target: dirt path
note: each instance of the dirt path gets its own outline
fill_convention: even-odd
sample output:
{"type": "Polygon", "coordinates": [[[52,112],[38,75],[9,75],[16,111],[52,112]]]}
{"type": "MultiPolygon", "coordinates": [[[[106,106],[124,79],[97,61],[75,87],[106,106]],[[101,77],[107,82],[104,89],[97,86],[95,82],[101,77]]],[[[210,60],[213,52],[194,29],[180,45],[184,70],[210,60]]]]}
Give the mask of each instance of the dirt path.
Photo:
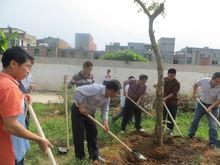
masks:
{"type": "Polygon", "coordinates": [[[61,102],[61,99],[59,97],[59,93],[55,92],[45,92],[39,91],[41,92],[37,91],[34,91],[32,94],[32,98],[33,102],[43,103],[47,104],[45,103],[57,103],[61,102]]]}

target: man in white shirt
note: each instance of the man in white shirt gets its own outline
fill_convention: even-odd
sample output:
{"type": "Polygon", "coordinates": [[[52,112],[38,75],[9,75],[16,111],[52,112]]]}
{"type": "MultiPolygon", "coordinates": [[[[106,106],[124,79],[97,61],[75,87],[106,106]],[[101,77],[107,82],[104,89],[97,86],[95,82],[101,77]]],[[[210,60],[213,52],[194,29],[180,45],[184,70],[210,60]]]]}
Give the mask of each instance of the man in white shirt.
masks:
{"type": "Polygon", "coordinates": [[[212,77],[213,78],[203,78],[199,80],[194,84],[193,89],[193,98],[195,98],[196,97],[197,89],[200,88],[201,95],[200,100],[207,108],[208,112],[204,109],[200,103],[197,103],[197,105],[195,111],[194,116],[188,135],[192,139],[197,130],[200,119],[205,115],[206,115],[208,120],[209,126],[209,135],[210,147],[213,148],[215,147],[218,135],[217,132],[217,124],[215,120],[207,113],[210,112],[216,117],[218,116],[218,106],[220,103],[220,72],[215,72],[212,77]]]}

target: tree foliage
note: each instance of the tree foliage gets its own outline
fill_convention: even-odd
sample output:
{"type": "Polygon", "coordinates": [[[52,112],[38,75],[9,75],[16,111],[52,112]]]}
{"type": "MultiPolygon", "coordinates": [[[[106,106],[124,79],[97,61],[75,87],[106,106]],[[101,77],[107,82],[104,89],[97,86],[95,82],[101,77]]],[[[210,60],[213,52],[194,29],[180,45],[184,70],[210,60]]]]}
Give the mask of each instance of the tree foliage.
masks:
{"type": "Polygon", "coordinates": [[[0,31],[0,54],[3,54],[6,50],[8,47],[8,41],[4,33],[5,32],[0,31]]]}
{"type": "Polygon", "coordinates": [[[8,36],[5,35],[3,31],[0,31],[0,54],[3,54],[9,47],[13,47],[17,45],[18,44],[17,42],[17,38],[18,40],[17,35],[18,35],[17,32],[11,33],[10,32],[8,36]]]}
{"type": "Polygon", "coordinates": [[[123,51],[107,52],[102,56],[101,55],[100,59],[109,60],[120,60],[125,61],[127,62],[132,61],[147,62],[148,60],[143,57],[139,54],[132,52],[134,51],[128,50],[121,50],[123,51]]]}

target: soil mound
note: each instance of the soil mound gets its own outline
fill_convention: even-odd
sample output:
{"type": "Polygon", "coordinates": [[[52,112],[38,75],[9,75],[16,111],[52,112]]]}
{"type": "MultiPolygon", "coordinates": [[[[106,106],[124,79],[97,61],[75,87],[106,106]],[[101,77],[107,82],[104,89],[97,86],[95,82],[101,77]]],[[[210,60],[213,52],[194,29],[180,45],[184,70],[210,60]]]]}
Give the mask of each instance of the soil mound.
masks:
{"type": "Polygon", "coordinates": [[[154,145],[153,141],[154,137],[153,135],[139,132],[136,131],[126,135],[126,137],[122,140],[131,148],[137,150],[140,154],[144,155],[148,160],[140,162],[133,154],[128,151],[120,144],[114,145],[107,147],[101,149],[102,154],[107,159],[105,164],[114,165],[195,165],[220,165],[220,150],[211,148],[208,146],[208,142],[197,138],[193,139],[178,136],[166,137],[164,139],[164,145],[160,147],[154,145]]]}

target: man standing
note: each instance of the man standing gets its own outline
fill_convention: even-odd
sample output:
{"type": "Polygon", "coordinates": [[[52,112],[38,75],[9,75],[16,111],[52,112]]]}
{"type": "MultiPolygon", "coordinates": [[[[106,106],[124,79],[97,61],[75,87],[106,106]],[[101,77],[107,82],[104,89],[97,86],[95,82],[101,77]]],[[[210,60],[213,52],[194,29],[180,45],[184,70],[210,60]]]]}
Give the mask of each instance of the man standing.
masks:
{"type": "MultiPolygon", "coordinates": [[[[2,61],[3,69],[0,73],[0,94],[1,92],[0,99],[0,147],[0,163],[6,165],[15,165],[15,157],[12,143],[11,139],[11,135],[13,135],[35,141],[39,144],[40,148],[46,153],[48,147],[52,147],[49,141],[31,132],[26,129],[17,121],[17,117],[21,114],[22,110],[21,108],[22,102],[22,98],[24,97],[20,91],[18,85],[19,85],[17,81],[24,79],[26,75],[30,72],[31,62],[31,56],[20,47],[15,47],[6,50],[2,57],[2,61]]],[[[25,99],[30,100],[29,95],[25,95],[25,99]]]]}
{"type": "Polygon", "coordinates": [[[93,63],[89,61],[87,61],[83,63],[83,69],[72,77],[71,81],[69,83],[68,88],[70,88],[74,85],[76,85],[76,87],[82,86],[84,85],[88,85],[94,83],[93,76],[91,73],[93,65],[93,63]]]}
{"type": "MultiPolygon", "coordinates": [[[[141,75],[140,75],[138,80],[134,79],[132,79],[128,80],[123,83],[123,89],[124,95],[129,97],[135,102],[136,102],[142,98],[146,93],[147,88],[146,83],[148,76],[143,74],[141,75]],[[129,85],[127,96],[126,94],[125,87],[128,83],[129,85]]],[[[131,115],[134,114],[135,116],[135,126],[136,130],[141,131],[145,131],[142,129],[141,122],[141,111],[130,99],[126,98],[125,100],[124,111],[123,117],[121,125],[121,133],[125,133],[124,132],[128,123],[129,119],[131,119],[131,115]]]]}
{"type": "Polygon", "coordinates": [[[207,113],[211,112],[216,118],[218,114],[218,106],[220,103],[220,72],[215,72],[212,77],[213,78],[203,78],[199,80],[194,84],[193,89],[193,98],[196,98],[196,94],[199,87],[200,89],[201,95],[200,100],[207,108],[208,112],[204,109],[200,103],[197,103],[196,109],[195,110],[194,117],[189,130],[188,137],[193,138],[198,128],[198,125],[201,118],[205,115],[207,116],[209,129],[209,138],[210,146],[211,148],[215,148],[216,143],[218,135],[217,132],[217,124],[215,120],[207,113]]]}
{"type": "MultiPolygon", "coordinates": [[[[168,70],[167,77],[164,78],[164,97],[163,101],[164,101],[174,120],[175,120],[177,112],[178,104],[178,99],[177,95],[180,89],[180,84],[176,78],[176,69],[172,68],[171,68],[168,70]]],[[[174,129],[174,124],[171,118],[167,112],[166,108],[164,106],[163,115],[163,120],[164,122],[167,118],[168,123],[167,124],[168,129],[169,127],[168,134],[172,135],[173,127],[174,129]]]]}
{"type": "MultiPolygon", "coordinates": [[[[30,147],[29,142],[27,139],[20,138],[16,136],[12,136],[12,142],[13,142],[15,158],[16,158],[15,165],[24,165],[24,158],[27,151],[30,147]]],[[[21,114],[17,117],[17,121],[24,127],[28,129],[29,121],[29,119],[30,115],[29,115],[27,107],[24,99],[22,99],[22,110],[21,114]]],[[[30,75],[30,72],[25,78],[24,80],[18,81],[20,90],[24,95],[29,93],[29,90],[32,83],[30,82],[33,82],[31,78],[31,81],[28,81],[29,78],[26,77],[30,75]]],[[[31,65],[30,67],[31,69],[34,62],[34,58],[31,59],[31,65]]],[[[32,57],[31,55],[30,57],[32,57]]]]}
{"type": "Polygon", "coordinates": [[[109,82],[108,81],[112,80],[110,79],[112,78],[110,73],[111,71],[109,68],[107,71],[107,74],[104,79],[103,84],[104,85],[105,85],[109,82]]]}
{"type": "MultiPolygon", "coordinates": [[[[92,73],[93,63],[89,61],[85,61],[83,64],[83,66],[82,70],[77,73],[78,74],[73,75],[73,76],[70,82],[69,83],[68,88],[72,88],[72,86],[81,87],[79,86],[89,85],[94,83],[93,74],[92,75],[91,71],[92,73]]],[[[71,118],[72,128],[73,130],[73,125],[74,121],[73,116],[73,112],[71,109],[71,118]]],[[[90,149],[92,146],[91,147],[89,143],[87,143],[88,147],[89,152],[90,150],[90,149]]],[[[99,159],[103,161],[103,162],[105,161],[99,154],[99,159]]],[[[74,103],[72,106],[73,107],[74,103]]],[[[73,131],[72,132],[73,134],[73,131]]]]}
{"type": "MultiPolygon", "coordinates": [[[[128,83],[125,87],[125,95],[121,95],[120,98],[120,107],[121,105],[120,109],[121,108],[120,112],[119,112],[112,117],[112,122],[115,122],[116,121],[123,116],[124,106],[126,97],[128,92],[129,86],[129,85],[128,83]]],[[[132,79],[136,79],[135,78],[134,76],[130,76],[129,75],[128,80],[132,79]]],[[[133,115],[131,114],[129,121],[130,122],[132,123],[132,119],[133,115]]]]}
{"type": "Polygon", "coordinates": [[[86,131],[86,136],[88,144],[88,148],[90,159],[92,159],[95,164],[99,164],[99,152],[97,144],[97,131],[96,124],[85,115],[89,114],[93,117],[95,117],[95,112],[97,108],[101,108],[101,117],[106,131],[110,130],[109,129],[108,124],[108,116],[110,96],[111,97],[117,96],[119,92],[121,87],[119,82],[115,80],[110,80],[105,86],[100,84],[94,84],[78,87],[76,88],[75,97],[74,95],[75,102],[71,108],[72,112],[72,124],[73,138],[75,150],[75,155],[77,159],[81,160],[85,159],[84,145],[84,141],[85,133],[86,131]]]}

